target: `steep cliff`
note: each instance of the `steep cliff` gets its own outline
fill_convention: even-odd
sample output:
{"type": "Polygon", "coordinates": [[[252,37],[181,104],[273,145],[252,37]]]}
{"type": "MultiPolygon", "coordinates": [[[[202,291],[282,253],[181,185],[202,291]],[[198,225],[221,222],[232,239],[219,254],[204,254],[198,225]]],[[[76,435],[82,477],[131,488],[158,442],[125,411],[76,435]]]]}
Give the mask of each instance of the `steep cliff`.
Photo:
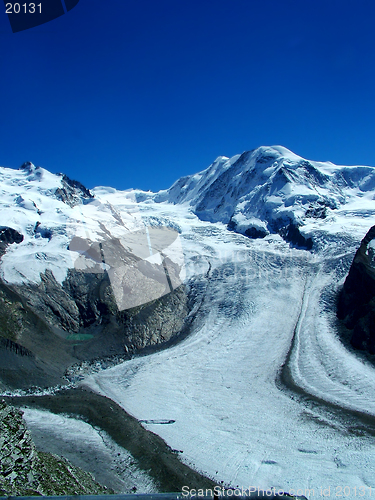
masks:
{"type": "Polygon", "coordinates": [[[144,349],[161,345],[179,334],[183,327],[188,313],[188,298],[185,287],[181,286],[169,294],[148,303],[123,311],[119,311],[113,296],[110,282],[106,274],[85,274],[71,269],[65,282],[61,286],[55,279],[52,272],[47,270],[41,277],[41,283],[34,285],[10,286],[0,281],[0,378],[4,388],[26,388],[34,386],[44,387],[64,383],[64,374],[67,368],[83,361],[92,361],[98,358],[127,357],[144,349]]]}

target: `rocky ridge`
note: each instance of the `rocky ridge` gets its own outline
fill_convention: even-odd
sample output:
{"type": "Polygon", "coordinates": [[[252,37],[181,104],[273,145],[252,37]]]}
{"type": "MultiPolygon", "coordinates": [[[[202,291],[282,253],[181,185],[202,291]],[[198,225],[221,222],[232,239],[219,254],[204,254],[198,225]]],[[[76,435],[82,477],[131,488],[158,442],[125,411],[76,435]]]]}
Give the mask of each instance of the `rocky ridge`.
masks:
{"type": "Polygon", "coordinates": [[[127,357],[148,347],[157,346],[169,341],[181,331],[188,315],[188,298],[185,287],[181,286],[169,294],[151,302],[126,311],[119,311],[113,296],[108,276],[104,274],[86,274],[71,269],[66,280],[61,286],[55,279],[52,272],[47,270],[41,277],[40,285],[11,286],[0,282],[0,359],[2,363],[0,369],[0,376],[5,387],[14,388],[55,385],[64,383],[64,373],[68,367],[82,362],[111,357],[127,357]]]}

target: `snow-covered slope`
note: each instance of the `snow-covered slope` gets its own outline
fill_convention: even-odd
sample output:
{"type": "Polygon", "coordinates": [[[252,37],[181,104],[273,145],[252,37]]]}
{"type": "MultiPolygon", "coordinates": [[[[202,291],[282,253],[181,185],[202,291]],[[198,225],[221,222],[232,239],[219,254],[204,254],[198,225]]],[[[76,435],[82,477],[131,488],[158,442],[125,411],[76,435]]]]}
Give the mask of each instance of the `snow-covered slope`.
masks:
{"type": "Polygon", "coordinates": [[[34,283],[40,282],[40,274],[49,268],[58,282],[62,283],[66,277],[68,269],[74,268],[78,261],[80,268],[97,264],[94,260],[87,259],[83,263],[80,253],[68,248],[74,237],[84,238],[91,243],[124,237],[124,234],[138,231],[145,226],[135,202],[135,192],[126,191],[118,192],[111,188],[96,188],[96,197],[77,181],[72,181],[62,174],[55,175],[28,162],[18,170],[0,168],[0,194],[1,228],[10,227],[24,237],[21,243],[10,245],[2,258],[0,274],[3,280],[10,284],[34,283]],[[101,195],[112,193],[117,204],[116,208],[107,200],[102,204],[100,200],[101,195]]]}
{"type": "Polygon", "coordinates": [[[61,282],[65,278],[67,268],[72,266],[72,258],[66,250],[69,240],[75,232],[75,226],[82,218],[79,207],[92,198],[91,194],[82,186],[77,183],[77,187],[72,186],[72,182],[64,175],[55,175],[40,167],[36,167],[30,163],[26,163],[18,170],[0,167],[0,196],[1,226],[13,228],[24,237],[22,243],[11,245],[2,259],[1,270],[1,275],[4,280],[10,283],[39,282],[41,273],[48,267],[53,268],[53,272],[56,279],[61,282]]]}

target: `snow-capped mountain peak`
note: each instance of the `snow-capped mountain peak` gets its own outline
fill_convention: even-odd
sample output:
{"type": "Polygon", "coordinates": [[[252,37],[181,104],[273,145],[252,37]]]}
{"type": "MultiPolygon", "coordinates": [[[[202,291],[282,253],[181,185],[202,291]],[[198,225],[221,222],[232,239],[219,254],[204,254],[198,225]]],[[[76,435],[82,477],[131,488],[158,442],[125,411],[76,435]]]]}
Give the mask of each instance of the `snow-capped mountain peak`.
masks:
{"type": "Polygon", "coordinates": [[[60,281],[65,278],[67,266],[71,259],[67,259],[66,245],[69,240],[69,235],[73,232],[72,225],[77,218],[74,208],[79,206],[94,197],[84,186],[62,174],[54,174],[43,168],[34,165],[30,162],[26,162],[18,170],[0,167],[0,184],[2,227],[10,228],[22,237],[22,244],[10,245],[2,260],[2,277],[11,282],[22,282],[26,281],[39,282],[41,273],[53,263],[55,277],[60,281]]]}
{"type": "Polygon", "coordinates": [[[26,198],[30,200],[32,205],[37,206],[37,201],[46,196],[50,198],[55,198],[64,201],[69,205],[74,205],[82,203],[84,199],[93,197],[91,193],[79,182],[70,180],[65,174],[54,174],[43,168],[35,165],[30,162],[25,162],[18,170],[2,167],[0,167],[0,187],[3,199],[5,197],[9,203],[26,198]]]}
{"type": "MultiPolygon", "coordinates": [[[[281,234],[294,243],[311,248],[312,240],[307,241],[313,231],[326,231],[328,224],[321,225],[322,220],[341,221],[345,223],[343,212],[346,218],[350,215],[347,209],[352,202],[361,198],[367,201],[367,210],[372,214],[375,209],[372,192],[375,186],[375,167],[353,166],[355,167],[337,166],[330,162],[309,161],[280,146],[258,148],[230,158],[220,156],[206,169],[199,173],[181,178],[169,189],[158,193],[154,199],[158,202],[166,201],[176,204],[188,204],[196,215],[203,220],[227,224],[229,228],[251,237],[263,237],[271,233],[281,234]],[[293,225],[292,233],[298,231],[301,236],[289,234],[293,225]]],[[[338,225],[331,226],[336,232],[341,229],[338,225]]]]}

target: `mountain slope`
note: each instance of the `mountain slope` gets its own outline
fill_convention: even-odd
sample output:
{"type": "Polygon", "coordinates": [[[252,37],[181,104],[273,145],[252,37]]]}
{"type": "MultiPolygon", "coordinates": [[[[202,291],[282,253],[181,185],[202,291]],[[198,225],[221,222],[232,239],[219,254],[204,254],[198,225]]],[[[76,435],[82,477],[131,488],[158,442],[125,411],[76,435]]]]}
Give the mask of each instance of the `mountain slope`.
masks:
{"type": "Polygon", "coordinates": [[[113,491],[98,484],[90,474],[76,467],[63,458],[48,453],[44,453],[37,450],[29,432],[22,417],[22,412],[8,405],[4,401],[0,401],[0,493],[7,496],[52,495],[107,494],[113,491]]]}

